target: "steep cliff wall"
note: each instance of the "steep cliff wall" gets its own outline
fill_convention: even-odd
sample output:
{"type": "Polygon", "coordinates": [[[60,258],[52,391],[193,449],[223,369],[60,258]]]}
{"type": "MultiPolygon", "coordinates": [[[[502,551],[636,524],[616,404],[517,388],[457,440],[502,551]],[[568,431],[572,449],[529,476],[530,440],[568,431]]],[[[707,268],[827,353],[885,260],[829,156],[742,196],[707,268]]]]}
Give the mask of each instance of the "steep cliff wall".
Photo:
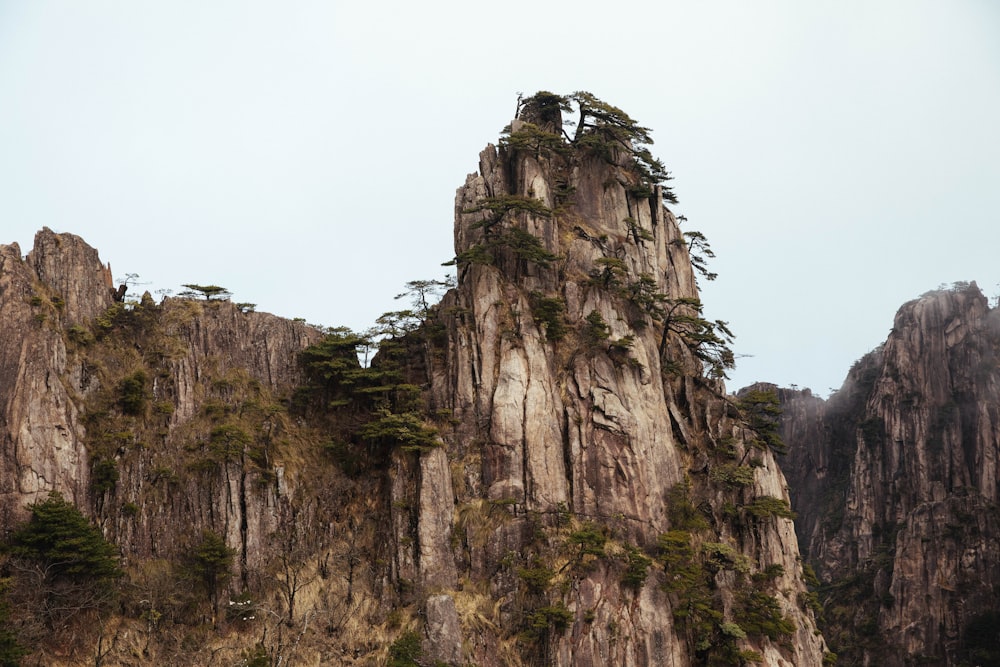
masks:
{"type": "MultiPolygon", "coordinates": [[[[830,587],[825,590],[828,637],[850,665],[865,659],[888,665],[977,663],[983,657],[977,625],[997,614],[996,587],[1000,573],[996,466],[1000,437],[1000,317],[973,283],[931,293],[900,308],[887,343],[855,364],[843,388],[824,405],[818,407],[814,398],[784,393],[786,439],[792,445],[787,470],[794,505],[804,520],[798,526],[804,552],[830,587]]],[[[986,646],[994,661],[998,655],[994,641],[986,646]]]]}
{"type": "Polygon", "coordinates": [[[86,500],[89,481],[89,463],[83,442],[78,406],[72,399],[73,388],[64,380],[70,371],[62,330],[63,322],[78,323],[94,317],[112,304],[108,271],[98,260],[96,252],[75,235],[57,235],[45,228],[36,235],[34,251],[24,260],[17,244],[0,246],[0,373],[0,505],[4,529],[10,527],[12,520],[24,518],[24,505],[56,487],[79,502],[86,500]],[[69,288],[65,296],[56,286],[69,288]],[[40,279],[44,274],[51,282],[40,279]]]}
{"type": "Polygon", "coordinates": [[[323,432],[288,414],[289,397],[301,380],[297,354],[323,336],[317,329],[264,313],[244,312],[229,302],[182,299],[114,301],[109,270],[82,238],[45,229],[37,234],[33,251],[24,259],[17,245],[0,246],[0,460],[0,531],[5,536],[29,516],[27,506],[56,491],[93,518],[122,555],[123,576],[116,586],[115,614],[63,583],[53,584],[46,572],[16,558],[0,557],[13,620],[0,619],[0,632],[12,631],[31,652],[29,664],[207,664],[218,655],[235,663],[259,642],[275,661],[315,664],[386,651],[384,644],[371,636],[340,643],[338,651],[305,632],[315,623],[340,636],[383,622],[388,604],[380,602],[379,542],[376,526],[387,511],[378,480],[348,480],[322,453],[323,432]],[[221,539],[211,586],[199,560],[207,535],[221,539]]]}
{"type": "MultiPolygon", "coordinates": [[[[488,146],[456,198],[457,287],[435,311],[448,341],[429,355],[430,409],[453,416],[442,434],[446,447],[424,455],[408,474],[418,487],[418,498],[394,496],[394,508],[419,504],[414,527],[398,520],[397,543],[406,554],[399,571],[457,607],[463,658],[475,664],[648,665],[733,664],[756,659],[772,665],[819,665],[824,646],[799,595],[804,593],[791,520],[775,514],[748,510],[772,502],[787,509],[785,484],[770,450],[754,448],[743,413],[722,395],[721,382],[705,378],[694,339],[697,289],[685,238],[664,202],[662,186],[645,184],[626,145],[604,154],[563,140],[557,114],[528,106],[499,147],[488,146]],[[554,143],[526,148],[522,140],[541,131],[554,143]]],[[[461,643],[454,637],[449,648],[430,640],[434,655],[455,655],[461,643]]]]}
{"type": "Polygon", "coordinates": [[[63,303],[60,309],[60,321],[69,326],[89,323],[112,305],[114,289],[110,266],[101,265],[97,250],[86,244],[81,238],[71,234],[57,234],[44,227],[35,237],[32,250],[25,259],[27,264],[34,270],[39,282],[51,289],[53,294],[59,295],[63,303]]]}

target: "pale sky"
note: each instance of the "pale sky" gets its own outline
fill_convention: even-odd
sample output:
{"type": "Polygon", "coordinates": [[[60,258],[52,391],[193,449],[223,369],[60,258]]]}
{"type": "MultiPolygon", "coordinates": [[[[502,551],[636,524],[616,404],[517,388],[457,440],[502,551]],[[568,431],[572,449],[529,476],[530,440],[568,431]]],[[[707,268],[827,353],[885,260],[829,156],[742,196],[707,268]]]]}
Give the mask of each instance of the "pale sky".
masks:
{"type": "Polygon", "coordinates": [[[687,228],[704,232],[715,250],[718,280],[703,285],[707,316],[730,321],[740,359],[729,389],[759,380],[810,387],[822,395],[841,384],[851,363],[886,338],[899,305],[942,283],[974,279],[991,299],[1000,292],[1000,4],[994,0],[772,1],[462,2],[220,1],[0,0],[0,243],[19,242],[26,253],[41,226],[80,235],[111,262],[116,277],[137,272],[150,290],[179,288],[182,283],[220,284],[262,310],[323,325],[366,329],[380,313],[404,307],[392,298],[408,280],[444,276],[443,262],[452,257],[453,194],[513,114],[518,92],[588,90],[653,129],[653,152],[671,169],[687,228]]]}

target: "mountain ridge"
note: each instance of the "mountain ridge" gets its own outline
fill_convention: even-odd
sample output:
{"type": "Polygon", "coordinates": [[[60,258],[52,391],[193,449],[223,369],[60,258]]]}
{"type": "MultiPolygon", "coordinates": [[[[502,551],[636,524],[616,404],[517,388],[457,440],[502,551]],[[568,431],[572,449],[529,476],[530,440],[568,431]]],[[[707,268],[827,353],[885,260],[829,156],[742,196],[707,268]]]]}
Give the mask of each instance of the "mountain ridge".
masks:
{"type": "Polygon", "coordinates": [[[76,236],[40,231],[28,263],[16,245],[0,249],[0,318],[9,334],[0,348],[4,530],[21,525],[50,491],[59,491],[90,518],[123,556],[115,606],[88,602],[86,586],[65,590],[16,550],[5,558],[11,628],[46,664],[204,664],[213,659],[245,664],[302,664],[653,665],[724,664],[818,665],[832,658],[816,625],[798,552],[769,397],[727,398],[722,379],[733,362],[726,323],[704,319],[698,297],[699,244],[670,212],[669,172],[649,153],[650,134],[622,111],[584,92],[565,96],[542,92],[520,102],[518,115],[457,192],[455,218],[457,287],[419,315],[394,313],[373,363],[359,365],[357,351],[372,342],[345,330],[323,331],[213,298],[116,301],[97,253],[76,236]],[[74,614],[53,613],[52,602],[70,600],[74,614]],[[563,130],[564,114],[578,114],[573,137],[563,130]]]}

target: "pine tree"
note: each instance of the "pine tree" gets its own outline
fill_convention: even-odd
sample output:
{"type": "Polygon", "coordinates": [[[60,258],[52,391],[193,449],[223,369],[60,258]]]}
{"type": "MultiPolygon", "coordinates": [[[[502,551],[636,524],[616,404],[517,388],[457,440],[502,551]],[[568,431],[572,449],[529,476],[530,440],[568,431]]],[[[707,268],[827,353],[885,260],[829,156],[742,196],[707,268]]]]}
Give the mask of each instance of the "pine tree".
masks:
{"type": "Polygon", "coordinates": [[[63,498],[59,492],[51,491],[46,500],[27,506],[31,514],[29,521],[13,532],[4,550],[9,556],[5,567],[10,583],[10,603],[18,624],[27,631],[33,641],[41,638],[40,634],[68,626],[72,618],[84,612],[105,608],[115,596],[115,579],[121,575],[118,552],[74,505],[63,498]]]}
{"type": "Polygon", "coordinates": [[[235,550],[227,546],[223,538],[211,531],[203,531],[201,543],[195,548],[193,570],[213,600],[217,597],[220,587],[230,580],[235,550]]]}
{"type": "Polygon", "coordinates": [[[14,557],[35,561],[43,565],[50,580],[78,578],[98,583],[107,583],[120,575],[117,551],[73,504],[65,500],[59,492],[51,491],[46,500],[29,505],[31,516],[28,522],[13,533],[7,551],[14,557]]]}

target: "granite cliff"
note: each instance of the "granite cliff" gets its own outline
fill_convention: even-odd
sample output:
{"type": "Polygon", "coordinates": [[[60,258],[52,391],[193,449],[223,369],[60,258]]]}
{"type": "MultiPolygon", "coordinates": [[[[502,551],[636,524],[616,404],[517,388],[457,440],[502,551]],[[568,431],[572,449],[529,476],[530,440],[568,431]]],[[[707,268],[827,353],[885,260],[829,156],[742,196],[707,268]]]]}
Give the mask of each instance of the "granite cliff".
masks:
{"type": "Polygon", "coordinates": [[[429,585],[462,590],[450,594],[461,609],[475,604],[494,630],[480,635],[468,646],[474,665],[513,664],[514,656],[503,657],[505,633],[525,625],[547,664],[632,665],[738,664],[751,659],[771,664],[820,664],[824,651],[809,610],[799,603],[804,590],[789,513],[752,512],[764,499],[787,510],[785,484],[772,454],[748,429],[746,415],[723,395],[721,382],[703,374],[726,363],[711,324],[701,320],[688,241],[665,204],[673,195],[636,167],[635,145],[610,141],[606,151],[594,136],[592,147],[562,140],[561,112],[549,99],[531,98],[498,147],[489,146],[480,156],[480,169],[459,189],[455,211],[459,287],[445,298],[437,312],[448,342],[429,362],[431,408],[454,415],[454,427],[442,433],[445,446],[420,462],[418,489],[444,505],[419,511],[445,525],[454,511],[455,527],[430,545],[411,534],[421,550],[414,559],[429,585]],[[602,546],[591,555],[579,543],[596,531],[602,546]],[[538,242],[529,255],[517,240],[525,231],[538,242]],[[646,553],[656,562],[647,576],[628,577],[645,568],[646,553]],[[674,572],[681,561],[691,570],[674,572]]]}
{"type": "Polygon", "coordinates": [[[935,291],[900,307],[886,343],[854,364],[843,387],[827,401],[797,391],[778,390],[784,410],[783,434],[791,450],[784,466],[799,519],[797,528],[803,552],[824,584],[818,591],[825,610],[822,626],[843,664],[918,665],[997,664],[1000,652],[994,628],[1000,613],[997,601],[1000,561],[997,460],[1000,430],[1000,311],[988,307],[987,300],[973,282],[935,291]]]}
{"type": "Polygon", "coordinates": [[[114,595],[99,603],[47,578],[41,552],[14,548],[3,557],[10,610],[0,609],[0,624],[33,648],[24,664],[77,665],[205,664],[692,665],[820,665],[826,654],[804,583],[784,478],[774,456],[780,445],[768,396],[726,397],[721,378],[732,361],[725,324],[702,318],[696,280],[704,237],[682,231],[670,209],[669,175],[648,151],[649,135],[623,112],[584,93],[567,98],[542,92],[520,103],[518,116],[457,192],[455,218],[457,285],[438,304],[387,319],[379,353],[368,367],[358,364],[356,351],[371,342],[345,330],[322,330],[214,299],[116,300],[108,269],[79,237],[42,230],[26,260],[16,245],[0,247],[0,438],[0,520],[8,538],[55,491],[90,518],[122,555],[114,595]],[[563,131],[562,117],[572,110],[579,114],[574,137],[563,131]],[[70,599],[72,611],[48,604],[70,599]]]}
{"type": "Polygon", "coordinates": [[[0,328],[4,333],[0,341],[0,408],[3,474],[0,478],[0,511],[4,516],[22,513],[25,501],[36,501],[38,494],[57,487],[82,503],[89,491],[88,457],[79,434],[80,411],[61,379],[68,370],[67,347],[57,326],[69,326],[92,320],[112,305],[112,286],[110,270],[99,262],[97,252],[75,237],[59,236],[46,229],[37,235],[34,250],[24,259],[17,244],[0,247],[0,328]],[[57,319],[60,325],[47,326],[57,319]]]}

